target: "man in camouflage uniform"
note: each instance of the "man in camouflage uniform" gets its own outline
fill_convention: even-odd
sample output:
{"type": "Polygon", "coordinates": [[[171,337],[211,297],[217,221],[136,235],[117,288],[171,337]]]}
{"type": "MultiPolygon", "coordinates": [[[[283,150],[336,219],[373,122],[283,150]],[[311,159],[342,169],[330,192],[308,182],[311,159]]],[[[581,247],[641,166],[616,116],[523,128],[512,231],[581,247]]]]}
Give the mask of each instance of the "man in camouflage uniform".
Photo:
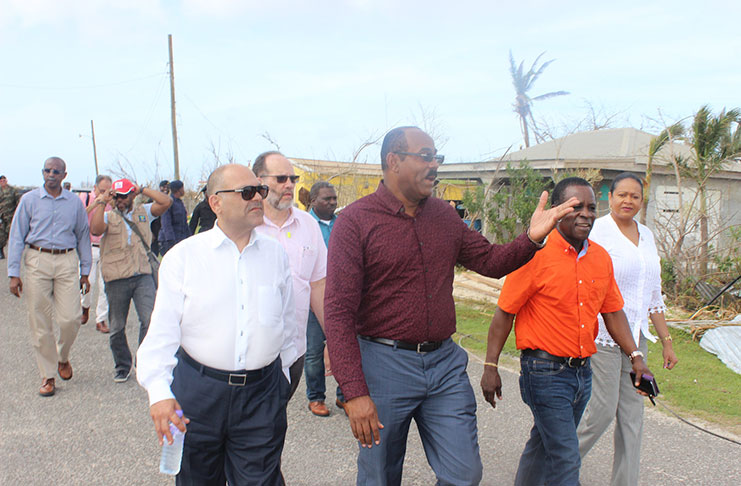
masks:
{"type": "Polygon", "coordinates": [[[4,248],[7,242],[13,216],[19,199],[17,189],[7,184],[7,179],[4,175],[0,175],[0,259],[4,259],[4,248]]]}

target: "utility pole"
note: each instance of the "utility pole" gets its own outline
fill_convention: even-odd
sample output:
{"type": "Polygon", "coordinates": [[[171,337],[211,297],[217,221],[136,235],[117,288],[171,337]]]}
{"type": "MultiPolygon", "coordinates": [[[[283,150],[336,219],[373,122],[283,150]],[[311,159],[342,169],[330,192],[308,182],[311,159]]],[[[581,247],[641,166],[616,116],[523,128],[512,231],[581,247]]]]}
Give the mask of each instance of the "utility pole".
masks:
{"type": "Polygon", "coordinates": [[[96,179],[99,174],[98,160],[97,157],[96,144],[95,137],[93,120],[91,120],[91,131],[94,156],[95,165],[96,179]]]}
{"type": "Polygon", "coordinates": [[[174,178],[178,180],[180,179],[179,168],[178,143],[177,139],[176,116],[175,99],[174,76],[173,54],[172,39],[172,34],[168,35],[169,53],[169,65],[171,101],[171,111],[172,133],[173,142],[174,164],[174,178]]]}

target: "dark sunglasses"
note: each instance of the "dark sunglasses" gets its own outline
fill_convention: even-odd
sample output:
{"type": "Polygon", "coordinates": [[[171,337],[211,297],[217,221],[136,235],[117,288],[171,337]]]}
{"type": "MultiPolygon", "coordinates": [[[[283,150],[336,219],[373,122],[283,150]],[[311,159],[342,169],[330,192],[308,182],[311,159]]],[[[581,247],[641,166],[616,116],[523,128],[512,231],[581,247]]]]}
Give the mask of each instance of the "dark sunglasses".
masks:
{"type": "Polygon", "coordinates": [[[435,161],[439,164],[443,164],[444,160],[444,155],[440,155],[429,153],[416,153],[408,152],[399,151],[395,152],[392,152],[398,155],[407,155],[418,156],[424,161],[428,163],[435,161]]]}
{"type": "Polygon", "coordinates": [[[255,195],[259,193],[264,200],[267,197],[269,190],[268,186],[264,185],[253,186],[249,185],[239,189],[221,190],[217,191],[213,194],[226,193],[241,193],[242,199],[246,201],[249,201],[253,199],[255,195]]]}
{"type": "Polygon", "coordinates": [[[289,178],[292,183],[295,183],[299,180],[300,176],[298,175],[263,175],[259,177],[275,177],[277,182],[280,184],[285,183],[289,178]]]}
{"type": "Polygon", "coordinates": [[[125,199],[128,197],[129,193],[125,194],[121,194],[118,193],[114,194],[114,199],[118,200],[119,199],[125,199]]]}
{"type": "Polygon", "coordinates": [[[55,175],[60,175],[64,173],[64,172],[57,169],[45,168],[44,167],[43,172],[48,174],[51,173],[55,175]]]}

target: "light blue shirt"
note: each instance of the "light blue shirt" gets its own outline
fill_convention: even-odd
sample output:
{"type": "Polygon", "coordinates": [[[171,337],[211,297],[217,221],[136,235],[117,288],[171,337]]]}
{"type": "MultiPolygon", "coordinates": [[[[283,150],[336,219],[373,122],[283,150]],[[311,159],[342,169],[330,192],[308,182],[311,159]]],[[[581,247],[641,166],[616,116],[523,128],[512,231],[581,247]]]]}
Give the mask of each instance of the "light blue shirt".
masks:
{"type": "Polygon", "coordinates": [[[92,256],[88,220],[85,208],[79,197],[64,188],[58,197],[51,196],[42,186],[23,195],[19,203],[13,220],[9,240],[8,277],[20,277],[21,258],[26,244],[32,244],[38,247],[49,249],[67,249],[76,248],[79,256],[81,275],[89,275],[92,262],[92,256]]]}

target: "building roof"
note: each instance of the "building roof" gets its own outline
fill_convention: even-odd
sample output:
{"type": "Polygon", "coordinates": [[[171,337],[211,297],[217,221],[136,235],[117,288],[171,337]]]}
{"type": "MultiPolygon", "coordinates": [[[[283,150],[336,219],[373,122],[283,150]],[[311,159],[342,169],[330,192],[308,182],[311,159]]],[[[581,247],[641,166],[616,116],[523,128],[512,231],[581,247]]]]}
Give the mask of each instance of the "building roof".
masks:
{"type": "MultiPolygon", "coordinates": [[[[579,168],[592,168],[622,172],[627,171],[644,174],[648,160],[648,148],[654,134],[632,128],[620,128],[580,132],[507,154],[496,160],[475,163],[447,164],[440,168],[439,172],[449,177],[465,178],[473,173],[504,171],[507,162],[526,161],[535,169],[564,170],[579,168]]],[[[654,158],[655,170],[659,173],[673,173],[670,156],[677,154],[686,157],[691,157],[691,149],[686,143],[674,142],[665,145],[654,158]]],[[[735,161],[728,164],[718,177],[741,178],[741,162],[735,161]]]]}

